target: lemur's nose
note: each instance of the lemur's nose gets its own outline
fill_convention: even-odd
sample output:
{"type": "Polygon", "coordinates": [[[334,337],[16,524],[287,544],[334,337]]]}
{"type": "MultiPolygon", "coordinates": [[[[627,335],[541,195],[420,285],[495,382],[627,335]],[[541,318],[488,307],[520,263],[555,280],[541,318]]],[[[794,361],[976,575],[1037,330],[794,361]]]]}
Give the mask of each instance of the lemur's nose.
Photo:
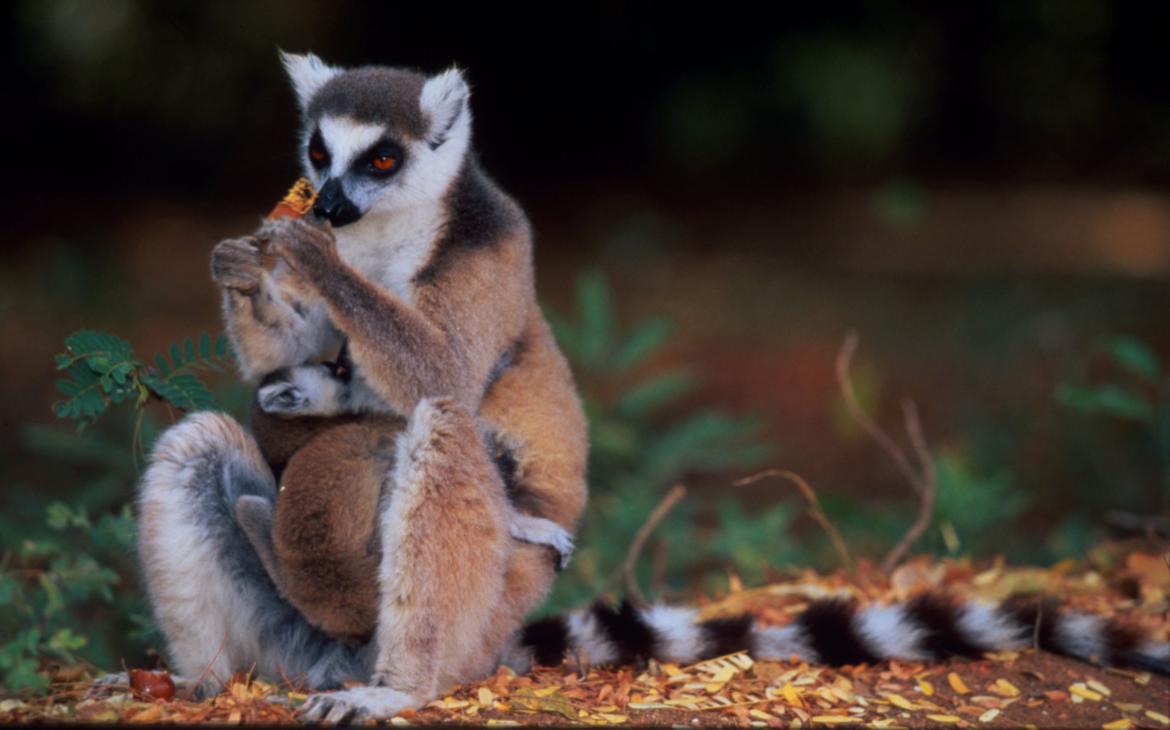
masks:
{"type": "Polygon", "coordinates": [[[348,199],[338,179],[332,178],[321,189],[315,202],[313,210],[315,214],[328,220],[335,226],[343,226],[360,218],[360,213],[355,205],[348,199]]]}

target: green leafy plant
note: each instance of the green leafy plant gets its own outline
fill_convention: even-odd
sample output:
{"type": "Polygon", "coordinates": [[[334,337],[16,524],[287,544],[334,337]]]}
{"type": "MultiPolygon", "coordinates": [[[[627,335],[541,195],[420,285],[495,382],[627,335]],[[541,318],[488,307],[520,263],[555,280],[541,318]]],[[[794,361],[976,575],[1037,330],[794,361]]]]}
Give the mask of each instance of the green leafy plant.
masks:
{"type": "Polygon", "coordinates": [[[1074,411],[1088,415],[1099,415],[1154,425],[1159,418],[1165,418],[1170,405],[1170,374],[1163,372],[1156,356],[1150,348],[1140,341],[1130,337],[1117,337],[1102,347],[1116,368],[1118,377],[1095,384],[1062,384],[1055,394],[1059,402],[1074,411]]]}
{"type": "Polygon", "coordinates": [[[0,553],[0,636],[0,685],[13,689],[47,687],[49,673],[54,666],[74,666],[82,663],[116,667],[124,637],[142,642],[149,638],[151,626],[139,593],[125,588],[134,572],[128,561],[135,541],[134,521],[128,506],[92,521],[85,509],[75,509],[56,501],[47,508],[46,524],[50,531],[37,539],[25,538],[0,553]]]}
{"type": "MultiPolygon", "coordinates": [[[[576,290],[576,313],[572,320],[548,313],[559,343],[574,368],[589,421],[591,451],[589,460],[590,504],[577,543],[579,547],[567,575],[560,579],[547,610],[556,610],[595,598],[622,560],[637,530],[670,486],[688,477],[759,465],[772,450],[760,440],[761,422],[755,418],[730,415],[715,409],[687,409],[685,400],[698,387],[695,375],[682,367],[661,367],[674,326],[664,318],[648,317],[624,328],[619,324],[609,286],[599,272],[588,272],[579,278],[576,290]]],[[[693,496],[674,509],[656,530],[656,544],[670,549],[659,574],[653,576],[649,557],[640,561],[639,574],[669,587],[687,582],[702,555],[720,559],[707,573],[724,576],[727,569],[750,573],[758,568],[757,555],[744,549],[707,552],[706,547],[734,543],[735,535],[715,543],[698,518],[702,511],[693,496]]],[[[722,522],[720,530],[737,530],[742,542],[751,542],[743,531],[752,529],[753,520],[722,522]]],[[[779,513],[762,518],[777,523],[779,513]]]]}
{"type": "MultiPolygon", "coordinates": [[[[56,385],[65,398],[53,405],[54,414],[77,425],[77,434],[42,426],[25,427],[21,445],[44,461],[46,471],[61,472],[61,481],[76,480],[72,506],[60,501],[39,502],[45,521],[35,520],[36,499],[23,502],[21,513],[0,516],[0,684],[11,689],[44,687],[54,665],[88,664],[109,670],[124,658],[143,661],[155,636],[148,610],[136,586],[133,556],[135,539],[134,520],[125,499],[137,477],[133,452],[147,447],[161,427],[147,407],[154,402],[182,412],[218,407],[218,399],[199,374],[226,371],[232,359],[226,338],[204,334],[179,341],[146,363],[126,340],[104,332],[82,329],[65,339],[65,350],[55,357],[57,369],[65,375],[56,385]],[[101,420],[104,427],[79,433],[101,420]]],[[[38,490],[12,484],[13,489],[32,495],[38,490]]]]}
{"type": "Polygon", "coordinates": [[[230,354],[225,335],[213,339],[207,332],[199,336],[198,345],[189,337],[169,348],[169,359],[161,353],[156,354],[150,366],[137,357],[131,345],[122,338],[96,330],[80,330],[65,339],[65,352],[55,356],[57,368],[67,376],[57,381],[57,388],[67,399],[53,404],[57,417],[73,420],[82,428],[93,423],[113,405],[132,401],[139,410],[153,397],[183,410],[200,410],[215,407],[215,401],[209,389],[192,370],[223,371],[230,354]]]}
{"type": "Polygon", "coordinates": [[[1122,336],[1109,339],[1097,346],[1087,364],[1093,366],[1089,373],[1062,383],[1056,390],[1055,399],[1067,409],[1087,417],[1085,427],[1090,433],[1080,434],[1083,446],[1069,457],[1085,467],[1079,480],[1081,513],[1069,514],[1052,541],[1059,545],[1084,547],[1101,536],[1102,510],[1131,510],[1136,514],[1165,511],[1170,493],[1170,370],[1164,368],[1151,347],[1136,338],[1122,336]],[[1160,493],[1161,499],[1150,499],[1160,493]]]}

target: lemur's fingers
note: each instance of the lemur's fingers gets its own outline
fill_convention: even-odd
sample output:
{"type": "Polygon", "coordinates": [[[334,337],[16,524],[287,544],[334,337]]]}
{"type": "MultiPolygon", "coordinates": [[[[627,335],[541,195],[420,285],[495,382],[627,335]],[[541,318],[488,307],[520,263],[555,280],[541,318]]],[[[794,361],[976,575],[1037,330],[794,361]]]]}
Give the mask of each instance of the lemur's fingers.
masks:
{"type": "Polygon", "coordinates": [[[283,218],[265,223],[259,235],[269,241],[269,252],[285,260],[289,266],[310,280],[341,263],[332,229],[314,224],[302,219],[283,218]]]}
{"type": "Polygon", "coordinates": [[[216,245],[212,252],[211,263],[211,273],[214,282],[223,287],[248,292],[253,291],[258,287],[263,270],[259,249],[254,238],[248,237],[226,240],[216,245]]]}
{"type": "Polygon", "coordinates": [[[551,520],[515,512],[510,519],[510,533],[513,538],[524,542],[551,547],[556,553],[556,565],[558,572],[567,567],[575,548],[572,536],[567,530],[551,520]]]}

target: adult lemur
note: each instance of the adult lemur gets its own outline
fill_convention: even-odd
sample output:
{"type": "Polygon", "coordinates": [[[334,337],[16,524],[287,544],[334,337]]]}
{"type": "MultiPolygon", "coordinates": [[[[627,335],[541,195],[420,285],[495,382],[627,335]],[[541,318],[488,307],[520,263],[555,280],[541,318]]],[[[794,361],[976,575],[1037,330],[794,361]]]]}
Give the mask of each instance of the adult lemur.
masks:
{"type": "Polygon", "coordinates": [[[386,67],[338,70],[310,55],[284,57],[304,114],[304,158],[332,229],[286,219],[262,231],[286,266],[268,274],[251,239],[225,241],[213,253],[213,275],[224,291],[225,317],[245,374],[252,377],[319,358],[345,340],[368,385],[391,409],[409,418],[381,512],[380,605],[375,639],[362,648],[338,642],[313,629],[279,596],[231,511],[242,494],[273,498],[274,480],[249,434],[224,415],[192,414],[160,437],[140,489],[140,549],[148,591],[176,671],[221,680],[249,667],[269,676],[302,675],[314,689],[332,689],[348,677],[368,681],[369,686],[313,695],[305,709],[309,720],[392,714],[427,701],[443,686],[487,675],[501,659],[520,669],[580,650],[593,662],[626,662],[654,656],[681,662],[744,648],[764,658],[856,663],[894,657],[921,659],[1033,644],[1106,662],[1138,662],[1166,671],[1166,650],[1093,616],[1040,610],[1032,604],[956,604],[929,596],[904,605],[859,607],[818,601],[787,627],[761,628],[745,618],[699,622],[690,608],[597,607],[520,627],[521,617],[543,598],[553,574],[544,548],[508,540],[504,486],[482,442],[485,427],[512,455],[523,508],[571,529],[584,506],[585,425],[569,372],[534,301],[530,235],[522,211],[482,173],[471,152],[468,88],[457,70],[431,77],[386,67]]]}

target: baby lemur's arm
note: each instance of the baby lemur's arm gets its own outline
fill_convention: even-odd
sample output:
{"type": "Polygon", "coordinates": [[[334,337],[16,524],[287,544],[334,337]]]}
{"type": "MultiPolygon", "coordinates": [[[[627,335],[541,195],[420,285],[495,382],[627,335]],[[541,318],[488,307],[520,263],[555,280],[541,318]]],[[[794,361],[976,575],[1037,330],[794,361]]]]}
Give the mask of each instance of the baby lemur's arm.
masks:
{"type": "Polygon", "coordinates": [[[490,255],[466,255],[476,250],[440,246],[425,269],[414,277],[414,306],[367,278],[340,258],[331,230],[300,220],[285,219],[276,223],[270,250],[284,259],[322,299],[330,319],[348,339],[352,356],[368,385],[398,413],[409,413],[423,397],[450,396],[475,412],[494,365],[520,335],[533,301],[529,245],[526,228],[488,244],[499,248],[490,255]]]}

